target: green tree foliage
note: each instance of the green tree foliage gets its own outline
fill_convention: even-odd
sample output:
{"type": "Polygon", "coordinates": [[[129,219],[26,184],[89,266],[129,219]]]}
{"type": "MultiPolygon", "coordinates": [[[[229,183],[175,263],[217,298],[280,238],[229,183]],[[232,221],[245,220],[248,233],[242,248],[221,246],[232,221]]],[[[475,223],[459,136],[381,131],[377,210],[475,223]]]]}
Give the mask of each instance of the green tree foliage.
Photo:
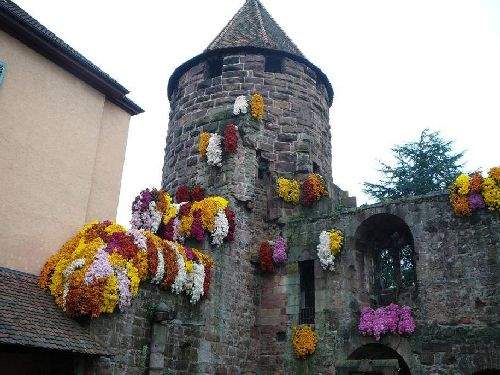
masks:
{"type": "Polygon", "coordinates": [[[392,151],[396,160],[393,166],[381,162],[378,170],[383,176],[379,183],[373,183],[365,182],[363,190],[367,194],[379,200],[392,199],[407,196],[415,196],[446,189],[459,172],[463,164],[461,160],[465,152],[453,153],[452,148],[453,142],[444,140],[438,132],[432,132],[428,129],[424,129],[421,134],[419,140],[392,147],[392,151]]]}

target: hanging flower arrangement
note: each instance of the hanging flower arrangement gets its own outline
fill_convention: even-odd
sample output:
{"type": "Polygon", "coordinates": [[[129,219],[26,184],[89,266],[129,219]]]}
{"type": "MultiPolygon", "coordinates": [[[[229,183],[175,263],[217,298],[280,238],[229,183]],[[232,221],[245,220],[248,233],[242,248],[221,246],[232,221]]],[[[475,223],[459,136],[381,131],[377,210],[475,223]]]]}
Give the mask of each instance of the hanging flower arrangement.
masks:
{"type": "Polygon", "coordinates": [[[137,295],[140,282],[149,279],[151,283],[178,293],[183,292],[189,296],[191,303],[196,303],[209,289],[213,261],[209,256],[196,249],[190,249],[178,243],[163,240],[150,232],[134,229],[126,230],[121,226],[108,221],[96,222],[85,225],[77,234],[63,245],[59,251],[49,258],[42,269],[39,279],[40,286],[45,289],[49,289],[57,304],[71,317],[88,316],[95,318],[104,313],[113,313],[117,306],[121,311],[131,304],[132,298],[137,295]]]}
{"type": "Polygon", "coordinates": [[[359,333],[365,336],[373,336],[377,342],[381,337],[386,334],[396,334],[406,336],[412,334],[415,330],[416,326],[412,314],[412,309],[408,306],[400,306],[396,304],[391,304],[387,306],[374,309],[368,307],[364,307],[361,312],[360,320],[358,326],[359,333]]]}
{"type": "Polygon", "coordinates": [[[305,359],[314,353],[316,349],[317,345],[317,335],[314,331],[311,326],[307,325],[301,325],[293,327],[292,332],[292,344],[295,356],[299,359],[305,359]]]}
{"type": "Polygon", "coordinates": [[[300,182],[293,179],[288,179],[280,176],[277,180],[276,189],[278,197],[279,197],[288,203],[296,204],[299,202],[301,193],[300,188],[300,182]]]}
{"type": "Polygon", "coordinates": [[[287,246],[286,242],[284,238],[280,236],[278,236],[274,241],[273,247],[273,251],[272,255],[273,261],[276,265],[280,265],[286,263],[287,259],[287,246]]]}
{"type": "Polygon", "coordinates": [[[146,229],[144,223],[148,224],[157,217],[161,217],[161,225],[155,226],[148,225],[149,230],[166,240],[184,242],[185,238],[193,238],[199,241],[204,239],[205,234],[210,234],[212,244],[219,246],[225,241],[234,241],[235,221],[235,214],[229,207],[229,202],[224,198],[217,196],[204,197],[204,191],[200,186],[191,189],[180,187],[175,195],[179,198],[191,200],[174,204],[170,195],[162,190],[146,189],[136,198],[132,207],[132,216],[131,225],[136,229],[146,229]],[[153,218],[148,217],[151,213],[149,209],[153,201],[155,209],[153,218]]]}
{"type": "Polygon", "coordinates": [[[274,272],[276,266],[279,266],[287,262],[287,247],[286,242],[284,238],[279,236],[273,241],[265,241],[261,243],[259,250],[259,264],[262,271],[266,273],[270,273],[274,272]]]}
{"type": "Polygon", "coordinates": [[[273,250],[271,246],[268,241],[265,241],[261,243],[259,251],[259,264],[262,271],[266,273],[272,273],[274,270],[273,257],[273,250]]]}
{"type": "Polygon", "coordinates": [[[198,149],[199,153],[202,157],[205,157],[206,156],[210,138],[211,137],[211,133],[206,132],[202,132],[199,137],[198,149]]]}
{"type": "Polygon", "coordinates": [[[335,229],[328,231],[321,231],[319,238],[319,243],[317,246],[317,252],[320,263],[323,269],[333,271],[335,264],[335,257],[339,254],[343,244],[344,237],[342,231],[335,229]]]}
{"type": "Polygon", "coordinates": [[[316,173],[310,173],[304,181],[300,181],[295,179],[288,179],[284,177],[278,177],[276,184],[276,189],[277,195],[287,203],[298,204],[302,196],[302,204],[305,206],[311,206],[322,198],[328,196],[328,192],[324,178],[320,175],[316,173]]]}
{"type": "Polygon", "coordinates": [[[56,304],[72,317],[85,316],[97,317],[103,313],[112,313],[117,306],[122,310],[131,304],[131,300],[138,292],[139,283],[148,276],[148,261],[146,239],[142,232],[135,230],[126,231],[123,227],[108,221],[90,223],[86,225],[55,254],[44,265],[39,280],[40,286],[49,289],[55,300],[56,304]]]}
{"type": "Polygon", "coordinates": [[[238,141],[238,129],[236,125],[232,124],[228,124],[225,129],[224,134],[224,148],[225,152],[230,153],[234,153],[237,151],[238,141]]]}
{"type": "Polygon", "coordinates": [[[252,117],[259,121],[262,120],[264,113],[264,100],[261,94],[257,93],[253,93],[251,97],[251,113],[252,117]]]}
{"type": "Polygon", "coordinates": [[[223,152],[231,154],[236,152],[238,144],[238,128],[233,124],[228,124],[224,131],[224,137],[222,137],[218,134],[205,132],[201,133],[199,137],[198,150],[201,157],[206,157],[208,164],[213,166],[222,167],[223,152]],[[224,150],[223,150],[222,145],[224,146],[224,150]]]}
{"type": "Polygon", "coordinates": [[[307,177],[302,183],[302,201],[305,206],[310,206],[314,203],[318,201],[323,197],[328,196],[328,192],[326,186],[326,184],[322,176],[316,173],[310,173],[307,177]]]}
{"type": "Polygon", "coordinates": [[[500,211],[500,167],[495,167],[490,169],[487,177],[484,179],[480,172],[475,172],[469,175],[465,174],[460,174],[450,186],[450,194],[449,196],[451,205],[454,212],[457,216],[469,216],[475,211],[487,208],[492,211],[500,211]]]}
{"type": "Polygon", "coordinates": [[[240,114],[246,114],[248,110],[248,103],[246,97],[243,95],[236,97],[233,107],[233,114],[236,116],[240,114]]]}

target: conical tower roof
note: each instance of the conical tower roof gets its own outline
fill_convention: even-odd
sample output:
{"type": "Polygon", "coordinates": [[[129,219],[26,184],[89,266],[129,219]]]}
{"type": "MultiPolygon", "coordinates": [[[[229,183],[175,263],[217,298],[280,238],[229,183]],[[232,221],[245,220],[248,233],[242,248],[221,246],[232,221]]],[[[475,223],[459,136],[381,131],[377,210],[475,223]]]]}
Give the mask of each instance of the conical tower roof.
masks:
{"type": "Polygon", "coordinates": [[[303,57],[302,53],[276,22],[260,2],[259,0],[246,0],[244,4],[226,26],[206,49],[206,51],[210,51],[219,49],[237,47],[250,47],[265,48],[290,53],[290,54],[303,57]]]}
{"type": "Polygon", "coordinates": [[[331,105],[334,93],[331,85],[325,74],[316,66],[309,61],[275,21],[259,0],[245,0],[244,4],[224,28],[202,53],[185,62],[174,71],[169,80],[168,87],[168,97],[171,98],[181,76],[192,67],[196,65],[210,57],[228,55],[236,53],[244,53],[268,55],[273,54],[292,59],[305,65],[315,73],[319,81],[324,84],[327,92],[329,105],[331,105]]]}

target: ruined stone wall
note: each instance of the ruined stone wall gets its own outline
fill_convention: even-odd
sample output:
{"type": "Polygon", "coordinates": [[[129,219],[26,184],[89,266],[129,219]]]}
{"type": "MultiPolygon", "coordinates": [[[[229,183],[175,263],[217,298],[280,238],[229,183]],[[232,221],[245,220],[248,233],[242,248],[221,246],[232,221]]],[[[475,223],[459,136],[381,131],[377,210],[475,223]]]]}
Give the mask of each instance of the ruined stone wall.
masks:
{"type": "Polygon", "coordinates": [[[500,218],[498,213],[484,212],[476,213],[469,218],[459,218],[453,214],[445,193],[349,210],[340,214],[325,210],[323,214],[307,213],[287,224],[285,233],[290,245],[289,262],[285,271],[275,277],[275,289],[262,292],[269,294],[283,292],[286,296],[286,304],[287,346],[273,340],[267,345],[274,345],[276,359],[268,362],[280,362],[284,365],[273,373],[308,372],[312,374],[333,374],[336,367],[356,349],[375,340],[358,334],[357,326],[361,307],[368,305],[370,300],[370,280],[366,278],[366,265],[361,260],[362,255],[356,248],[356,232],[363,221],[376,214],[391,214],[403,219],[410,229],[414,240],[417,276],[417,290],[411,300],[399,303],[408,303],[413,309],[417,325],[416,332],[411,337],[386,336],[379,342],[398,352],[404,359],[413,374],[472,374],[479,370],[500,368],[500,354],[495,343],[500,332],[498,321],[498,255],[500,248],[500,218]],[[315,355],[303,363],[293,359],[290,342],[290,327],[298,322],[299,300],[298,260],[316,259],[316,247],[320,231],[339,227],[345,234],[345,244],[334,272],[323,271],[315,260],[316,315],[315,328],[319,337],[318,349],[315,355]]]}

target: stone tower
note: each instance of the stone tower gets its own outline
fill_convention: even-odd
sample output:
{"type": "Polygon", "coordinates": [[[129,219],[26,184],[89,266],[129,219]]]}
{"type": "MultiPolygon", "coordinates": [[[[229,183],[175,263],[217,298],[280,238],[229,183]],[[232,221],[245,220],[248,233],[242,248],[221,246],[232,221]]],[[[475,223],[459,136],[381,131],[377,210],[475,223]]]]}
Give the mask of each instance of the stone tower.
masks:
{"type": "MultiPolygon", "coordinates": [[[[205,323],[199,333],[200,341],[198,353],[198,371],[239,373],[246,370],[259,372],[259,367],[265,368],[274,361],[277,369],[284,369],[283,356],[269,355],[269,345],[282,347],[276,351],[283,352],[287,344],[282,337],[286,333],[288,323],[284,309],[286,305],[285,294],[280,294],[272,307],[265,301],[275,297],[263,295],[260,290],[275,290],[271,279],[262,276],[255,264],[255,255],[262,241],[270,239],[284,229],[280,218],[284,208],[275,200],[274,187],[277,176],[295,177],[314,171],[324,176],[334,197],[339,191],[332,183],[329,111],[333,98],[333,89],[326,75],[305,57],[258,0],[247,0],[241,8],[205,51],[178,67],[169,80],[170,119],[166,143],[162,187],[172,193],[182,184],[203,186],[209,194],[217,194],[229,199],[237,217],[236,240],[220,249],[212,249],[212,254],[217,264],[212,285],[211,299],[203,304],[201,314],[205,323]],[[234,123],[239,127],[240,141],[236,154],[225,158],[221,168],[209,166],[198,154],[198,136],[203,131],[221,134],[228,123],[234,123]],[[248,115],[233,116],[233,103],[238,96],[259,93],[264,97],[265,110],[262,121],[256,121],[248,115]]],[[[210,249],[210,243],[204,243],[204,249],[210,249]]]]}
{"type": "Polygon", "coordinates": [[[218,125],[226,125],[225,121],[233,121],[230,112],[236,96],[259,92],[265,97],[265,115],[260,128],[249,144],[256,152],[256,165],[265,164],[271,174],[290,175],[315,171],[322,174],[331,183],[331,152],[329,112],[333,97],[333,89],[328,79],[322,71],[308,60],[278,25],[258,0],[248,0],[204,52],[178,67],[169,80],[168,93],[171,108],[163,174],[163,187],[172,190],[187,180],[203,180],[197,149],[197,138],[201,130],[214,131],[218,125]]]}

